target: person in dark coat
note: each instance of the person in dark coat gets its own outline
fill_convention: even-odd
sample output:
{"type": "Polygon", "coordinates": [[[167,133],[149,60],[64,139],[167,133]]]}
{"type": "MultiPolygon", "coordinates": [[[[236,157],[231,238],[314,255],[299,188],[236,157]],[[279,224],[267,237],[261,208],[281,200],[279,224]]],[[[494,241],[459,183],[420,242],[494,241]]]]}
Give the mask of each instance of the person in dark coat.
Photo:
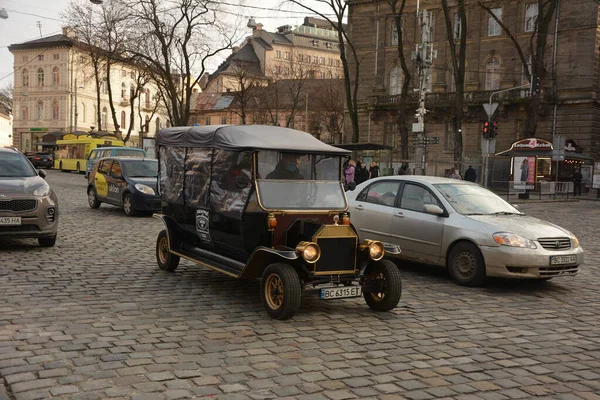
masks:
{"type": "Polygon", "coordinates": [[[475,169],[471,166],[473,165],[469,165],[464,175],[464,180],[472,182],[475,182],[476,180],[477,175],[475,169]]]}
{"type": "Polygon", "coordinates": [[[379,167],[375,161],[372,161],[370,164],[369,175],[370,179],[376,178],[379,177],[379,167]]]}
{"type": "Polygon", "coordinates": [[[407,168],[408,170],[408,165],[406,164],[402,164],[398,171],[398,175],[408,175],[407,168]]]}
{"type": "Polygon", "coordinates": [[[573,195],[575,196],[577,195],[581,196],[581,185],[583,178],[583,176],[580,170],[581,169],[577,169],[573,175],[574,189],[574,191],[573,195]]]}
{"type": "Polygon", "coordinates": [[[296,180],[304,180],[304,178],[300,172],[298,168],[299,160],[299,156],[295,154],[289,153],[284,153],[281,159],[274,170],[266,176],[266,179],[273,179],[296,180]]]}
{"type": "Polygon", "coordinates": [[[357,185],[366,181],[369,179],[369,173],[364,162],[362,162],[357,168],[355,174],[355,181],[357,185]]]}

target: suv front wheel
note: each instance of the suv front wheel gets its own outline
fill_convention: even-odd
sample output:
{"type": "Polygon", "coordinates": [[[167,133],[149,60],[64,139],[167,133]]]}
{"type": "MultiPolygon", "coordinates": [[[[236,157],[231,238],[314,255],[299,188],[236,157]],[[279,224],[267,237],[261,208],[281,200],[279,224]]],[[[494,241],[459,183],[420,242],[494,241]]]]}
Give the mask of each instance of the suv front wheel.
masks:
{"type": "Polygon", "coordinates": [[[55,245],[57,236],[55,235],[51,237],[42,237],[38,238],[38,242],[41,247],[51,247],[55,245]]]}

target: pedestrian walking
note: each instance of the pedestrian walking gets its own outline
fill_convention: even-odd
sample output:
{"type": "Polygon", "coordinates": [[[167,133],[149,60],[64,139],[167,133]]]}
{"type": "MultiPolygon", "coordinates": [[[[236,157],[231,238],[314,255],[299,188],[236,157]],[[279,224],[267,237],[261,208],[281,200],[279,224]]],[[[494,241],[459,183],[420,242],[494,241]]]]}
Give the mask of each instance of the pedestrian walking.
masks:
{"type": "Polygon", "coordinates": [[[408,170],[407,172],[408,166],[405,162],[405,164],[402,164],[398,171],[398,175],[408,175],[408,170]]]}
{"type": "Polygon", "coordinates": [[[369,179],[369,172],[366,167],[366,165],[363,161],[361,164],[357,165],[355,173],[355,181],[357,185],[366,181],[369,179]]]}
{"type": "Polygon", "coordinates": [[[469,165],[464,175],[464,180],[472,182],[475,182],[476,180],[477,175],[475,169],[471,166],[473,165],[469,165]]]}
{"type": "Polygon", "coordinates": [[[582,173],[581,173],[580,169],[577,169],[573,175],[574,188],[574,192],[573,195],[576,196],[578,195],[581,196],[581,185],[583,177],[582,173]]]}
{"type": "Polygon", "coordinates": [[[370,179],[377,178],[379,175],[379,167],[375,161],[372,161],[370,164],[369,175],[370,179]]]}
{"type": "Polygon", "coordinates": [[[355,182],[355,172],[356,168],[355,165],[356,165],[354,160],[349,160],[347,167],[344,170],[344,175],[346,184],[349,185],[354,182],[355,182]]]}
{"type": "Polygon", "coordinates": [[[462,180],[462,178],[458,170],[455,169],[450,175],[449,178],[453,179],[462,180]]]}

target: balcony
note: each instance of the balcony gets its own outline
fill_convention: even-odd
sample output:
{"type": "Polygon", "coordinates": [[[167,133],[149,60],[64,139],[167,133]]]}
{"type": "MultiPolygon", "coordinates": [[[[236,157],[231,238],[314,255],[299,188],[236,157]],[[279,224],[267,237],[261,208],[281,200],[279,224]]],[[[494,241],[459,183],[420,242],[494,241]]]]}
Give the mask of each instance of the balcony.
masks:
{"type": "MultiPolygon", "coordinates": [[[[425,102],[427,108],[442,107],[448,107],[456,102],[457,97],[455,92],[448,92],[446,93],[427,93],[425,102]]],[[[516,90],[500,93],[494,96],[493,102],[508,103],[517,103],[522,102],[529,98],[529,92],[526,90],[516,90]]],[[[383,109],[388,108],[393,109],[399,104],[401,95],[382,95],[380,96],[369,96],[369,103],[372,107],[383,109]]],[[[464,93],[464,105],[481,105],[489,102],[490,96],[494,91],[475,91],[464,93]]],[[[413,92],[408,94],[408,104],[418,105],[419,94],[413,92]]]]}

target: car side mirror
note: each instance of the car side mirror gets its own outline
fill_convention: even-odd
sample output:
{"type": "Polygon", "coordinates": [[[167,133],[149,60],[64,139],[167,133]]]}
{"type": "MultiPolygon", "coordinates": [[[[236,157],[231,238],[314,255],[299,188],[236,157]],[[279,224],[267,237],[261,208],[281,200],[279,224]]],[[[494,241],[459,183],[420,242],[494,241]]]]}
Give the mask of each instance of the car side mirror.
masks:
{"type": "Polygon", "coordinates": [[[46,178],[47,174],[45,170],[41,169],[39,170],[38,171],[38,175],[44,179],[46,178]]]}
{"type": "Polygon", "coordinates": [[[436,215],[440,216],[444,214],[444,210],[440,207],[437,205],[431,204],[427,204],[423,206],[423,210],[424,212],[429,214],[436,215]]]}

